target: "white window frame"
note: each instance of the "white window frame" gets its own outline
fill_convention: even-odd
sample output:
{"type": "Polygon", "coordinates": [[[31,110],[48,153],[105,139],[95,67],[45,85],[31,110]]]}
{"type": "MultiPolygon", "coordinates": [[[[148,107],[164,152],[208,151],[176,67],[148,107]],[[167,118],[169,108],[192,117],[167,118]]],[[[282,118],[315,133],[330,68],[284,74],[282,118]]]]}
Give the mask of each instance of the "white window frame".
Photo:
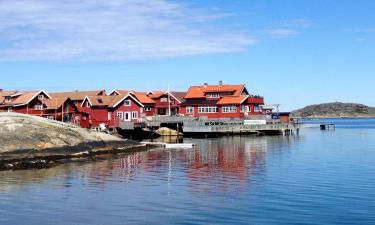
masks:
{"type": "Polygon", "coordinates": [[[124,105],[127,106],[131,106],[131,100],[127,99],[128,100],[124,100],[124,105]]]}
{"type": "Polygon", "coordinates": [[[34,110],[39,110],[39,111],[43,110],[43,105],[41,104],[36,104],[35,106],[34,104],[34,108],[33,106],[34,110]]]}
{"type": "Polygon", "coordinates": [[[206,98],[220,98],[220,93],[207,93],[206,96],[206,98]]]}
{"type": "Polygon", "coordinates": [[[218,107],[216,106],[199,106],[198,109],[198,113],[217,113],[218,111],[218,107]]]}
{"type": "Polygon", "coordinates": [[[10,106],[7,111],[10,112],[14,111],[13,110],[10,106]]]}
{"type": "Polygon", "coordinates": [[[186,109],[186,114],[194,114],[194,106],[187,106],[186,109]]]}
{"type": "Polygon", "coordinates": [[[228,105],[226,106],[222,106],[222,112],[225,113],[236,113],[237,111],[237,107],[234,105],[228,105]]]}
{"type": "Polygon", "coordinates": [[[241,105],[240,108],[240,112],[250,112],[250,107],[246,105],[241,105]]]}
{"type": "Polygon", "coordinates": [[[168,102],[168,98],[166,97],[162,97],[161,99],[160,97],[160,102],[168,102]]]}
{"type": "Polygon", "coordinates": [[[146,106],[145,108],[144,106],[144,111],[148,112],[152,111],[152,107],[148,106],[146,106]]]}
{"type": "Polygon", "coordinates": [[[116,115],[117,118],[121,120],[125,119],[124,118],[124,113],[122,112],[117,112],[116,115]]]}
{"type": "Polygon", "coordinates": [[[131,114],[131,118],[134,119],[138,119],[138,111],[133,111],[131,114]]]}
{"type": "Polygon", "coordinates": [[[39,100],[43,100],[44,99],[44,95],[43,94],[39,94],[38,97],[39,100]]]}

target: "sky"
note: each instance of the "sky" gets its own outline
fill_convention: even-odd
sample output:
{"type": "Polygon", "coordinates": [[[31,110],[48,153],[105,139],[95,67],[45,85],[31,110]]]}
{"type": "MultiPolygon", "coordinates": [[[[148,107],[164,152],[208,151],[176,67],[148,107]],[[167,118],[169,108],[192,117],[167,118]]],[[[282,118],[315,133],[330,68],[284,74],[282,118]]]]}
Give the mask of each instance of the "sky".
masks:
{"type": "Polygon", "coordinates": [[[310,0],[267,0],[150,0],[146,1],[130,0],[16,0],[0,0],[0,89],[21,90],[43,90],[51,91],[105,89],[154,90],[166,90],[168,85],[174,90],[187,90],[190,85],[216,84],[221,80],[227,84],[245,83],[250,93],[264,96],[267,104],[281,104],[281,110],[288,111],[312,104],[337,101],[360,103],[375,107],[375,1],[369,0],[310,0]]]}

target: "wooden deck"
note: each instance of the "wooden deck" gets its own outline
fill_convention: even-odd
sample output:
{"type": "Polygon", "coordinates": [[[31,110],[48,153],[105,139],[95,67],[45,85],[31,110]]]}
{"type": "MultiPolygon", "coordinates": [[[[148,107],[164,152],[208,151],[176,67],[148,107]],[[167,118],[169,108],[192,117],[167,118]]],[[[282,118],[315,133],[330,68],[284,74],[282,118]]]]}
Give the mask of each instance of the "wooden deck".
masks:
{"type": "Polygon", "coordinates": [[[258,133],[291,133],[296,132],[298,133],[301,126],[300,124],[288,123],[279,123],[279,121],[273,120],[267,120],[267,124],[245,125],[244,119],[232,119],[228,118],[222,119],[214,119],[187,117],[154,117],[150,118],[145,118],[141,119],[139,123],[127,122],[120,122],[120,128],[124,130],[133,130],[137,127],[150,128],[155,128],[159,127],[164,124],[178,124],[178,126],[181,126],[184,134],[235,134],[258,133]]]}

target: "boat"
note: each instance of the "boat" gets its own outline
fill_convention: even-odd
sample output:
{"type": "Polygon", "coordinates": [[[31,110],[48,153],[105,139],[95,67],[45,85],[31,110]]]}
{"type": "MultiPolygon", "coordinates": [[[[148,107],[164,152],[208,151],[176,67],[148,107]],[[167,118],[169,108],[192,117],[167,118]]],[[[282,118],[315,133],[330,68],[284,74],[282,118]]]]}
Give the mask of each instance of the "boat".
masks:
{"type": "Polygon", "coordinates": [[[193,148],[194,144],[190,143],[182,143],[170,144],[166,143],[165,146],[165,148],[169,149],[182,148],[186,149],[191,148],[193,148]]]}

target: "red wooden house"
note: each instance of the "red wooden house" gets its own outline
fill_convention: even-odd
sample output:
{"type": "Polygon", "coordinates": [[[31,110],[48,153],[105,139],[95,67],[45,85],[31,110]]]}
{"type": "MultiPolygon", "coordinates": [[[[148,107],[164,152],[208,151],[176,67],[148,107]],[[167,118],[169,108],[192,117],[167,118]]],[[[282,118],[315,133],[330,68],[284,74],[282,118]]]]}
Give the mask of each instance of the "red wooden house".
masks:
{"type": "Polygon", "coordinates": [[[90,114],[89,122],[92,127],[100,126],[102,124],[106,126],[111,128],[119,126],[120,121],[134,122],[138,122],[143,112],[144,106],[139,100],[129,93],[126,95],[120,95],[98,96],[86,96],[81,105],[81,109],[82,111],[90,114]]]}
{"type": "Polygon", "coordinates": [[[0,100],[0,111],[4,111],[20,113],[44,117],[50,119],[57,120],[65,122],[73,123],[85,127],[85,114],[80,113],[77,108],[74,104],[71,99],[67,98],[56,98],[52,99],[50,95],[46,91],[40,90],[42,91],[32,91],[26,92],[10,91],[0,92],[1,97],[0,100]]]}
{"type": "Polygon", "coordinates": [[[176,115],[180,113],[180,105],[183,100],[184,95],[185,96],[186,92],[170,92],[154,91],[156,92],[151,91],[147,93],[147,96],[152,99],[155,103],[155,115],[176,115]],[[170,114],[169,112],[170,109],[170,114]]]}
{"type": "Polygon", "coordinates": [[[86,96],[106,96],[106,90],[97,90],[87,91],[83,91],[75,90],[77,91],[65,92],[53,92],[49,93],[52,98],[70,98],[77,107],[79,108],[86,96]]]}
{"type": "Polygon", "coordinates": [[[201,86],[194,86],[190,87],[185,97],[184,96],[185,101],[181,103],[181,113],[185,116],[192,116],[197,117],[204,116],[210,118],[243,118],[250,115],[261,115],[263,114],[261,106],[264,104],[264,98],[257,96],[251,96],[246,88],[244,84],[236,85],[225,85],[221,82],[217,85],[211,85],[205,84],[201,86]]]}
{"type": "Polygon", "coordinates": [[[143,92],[134,91],[122,90],[115,90],[110,93],[111,96],[117,96],[121,95],[122,96],[131,95],[139,101],[143,106],[143,111],[142,115],[147,116],[151,116],[155,115],[155,101],[148,96],[147,93],[143,92]]]}

